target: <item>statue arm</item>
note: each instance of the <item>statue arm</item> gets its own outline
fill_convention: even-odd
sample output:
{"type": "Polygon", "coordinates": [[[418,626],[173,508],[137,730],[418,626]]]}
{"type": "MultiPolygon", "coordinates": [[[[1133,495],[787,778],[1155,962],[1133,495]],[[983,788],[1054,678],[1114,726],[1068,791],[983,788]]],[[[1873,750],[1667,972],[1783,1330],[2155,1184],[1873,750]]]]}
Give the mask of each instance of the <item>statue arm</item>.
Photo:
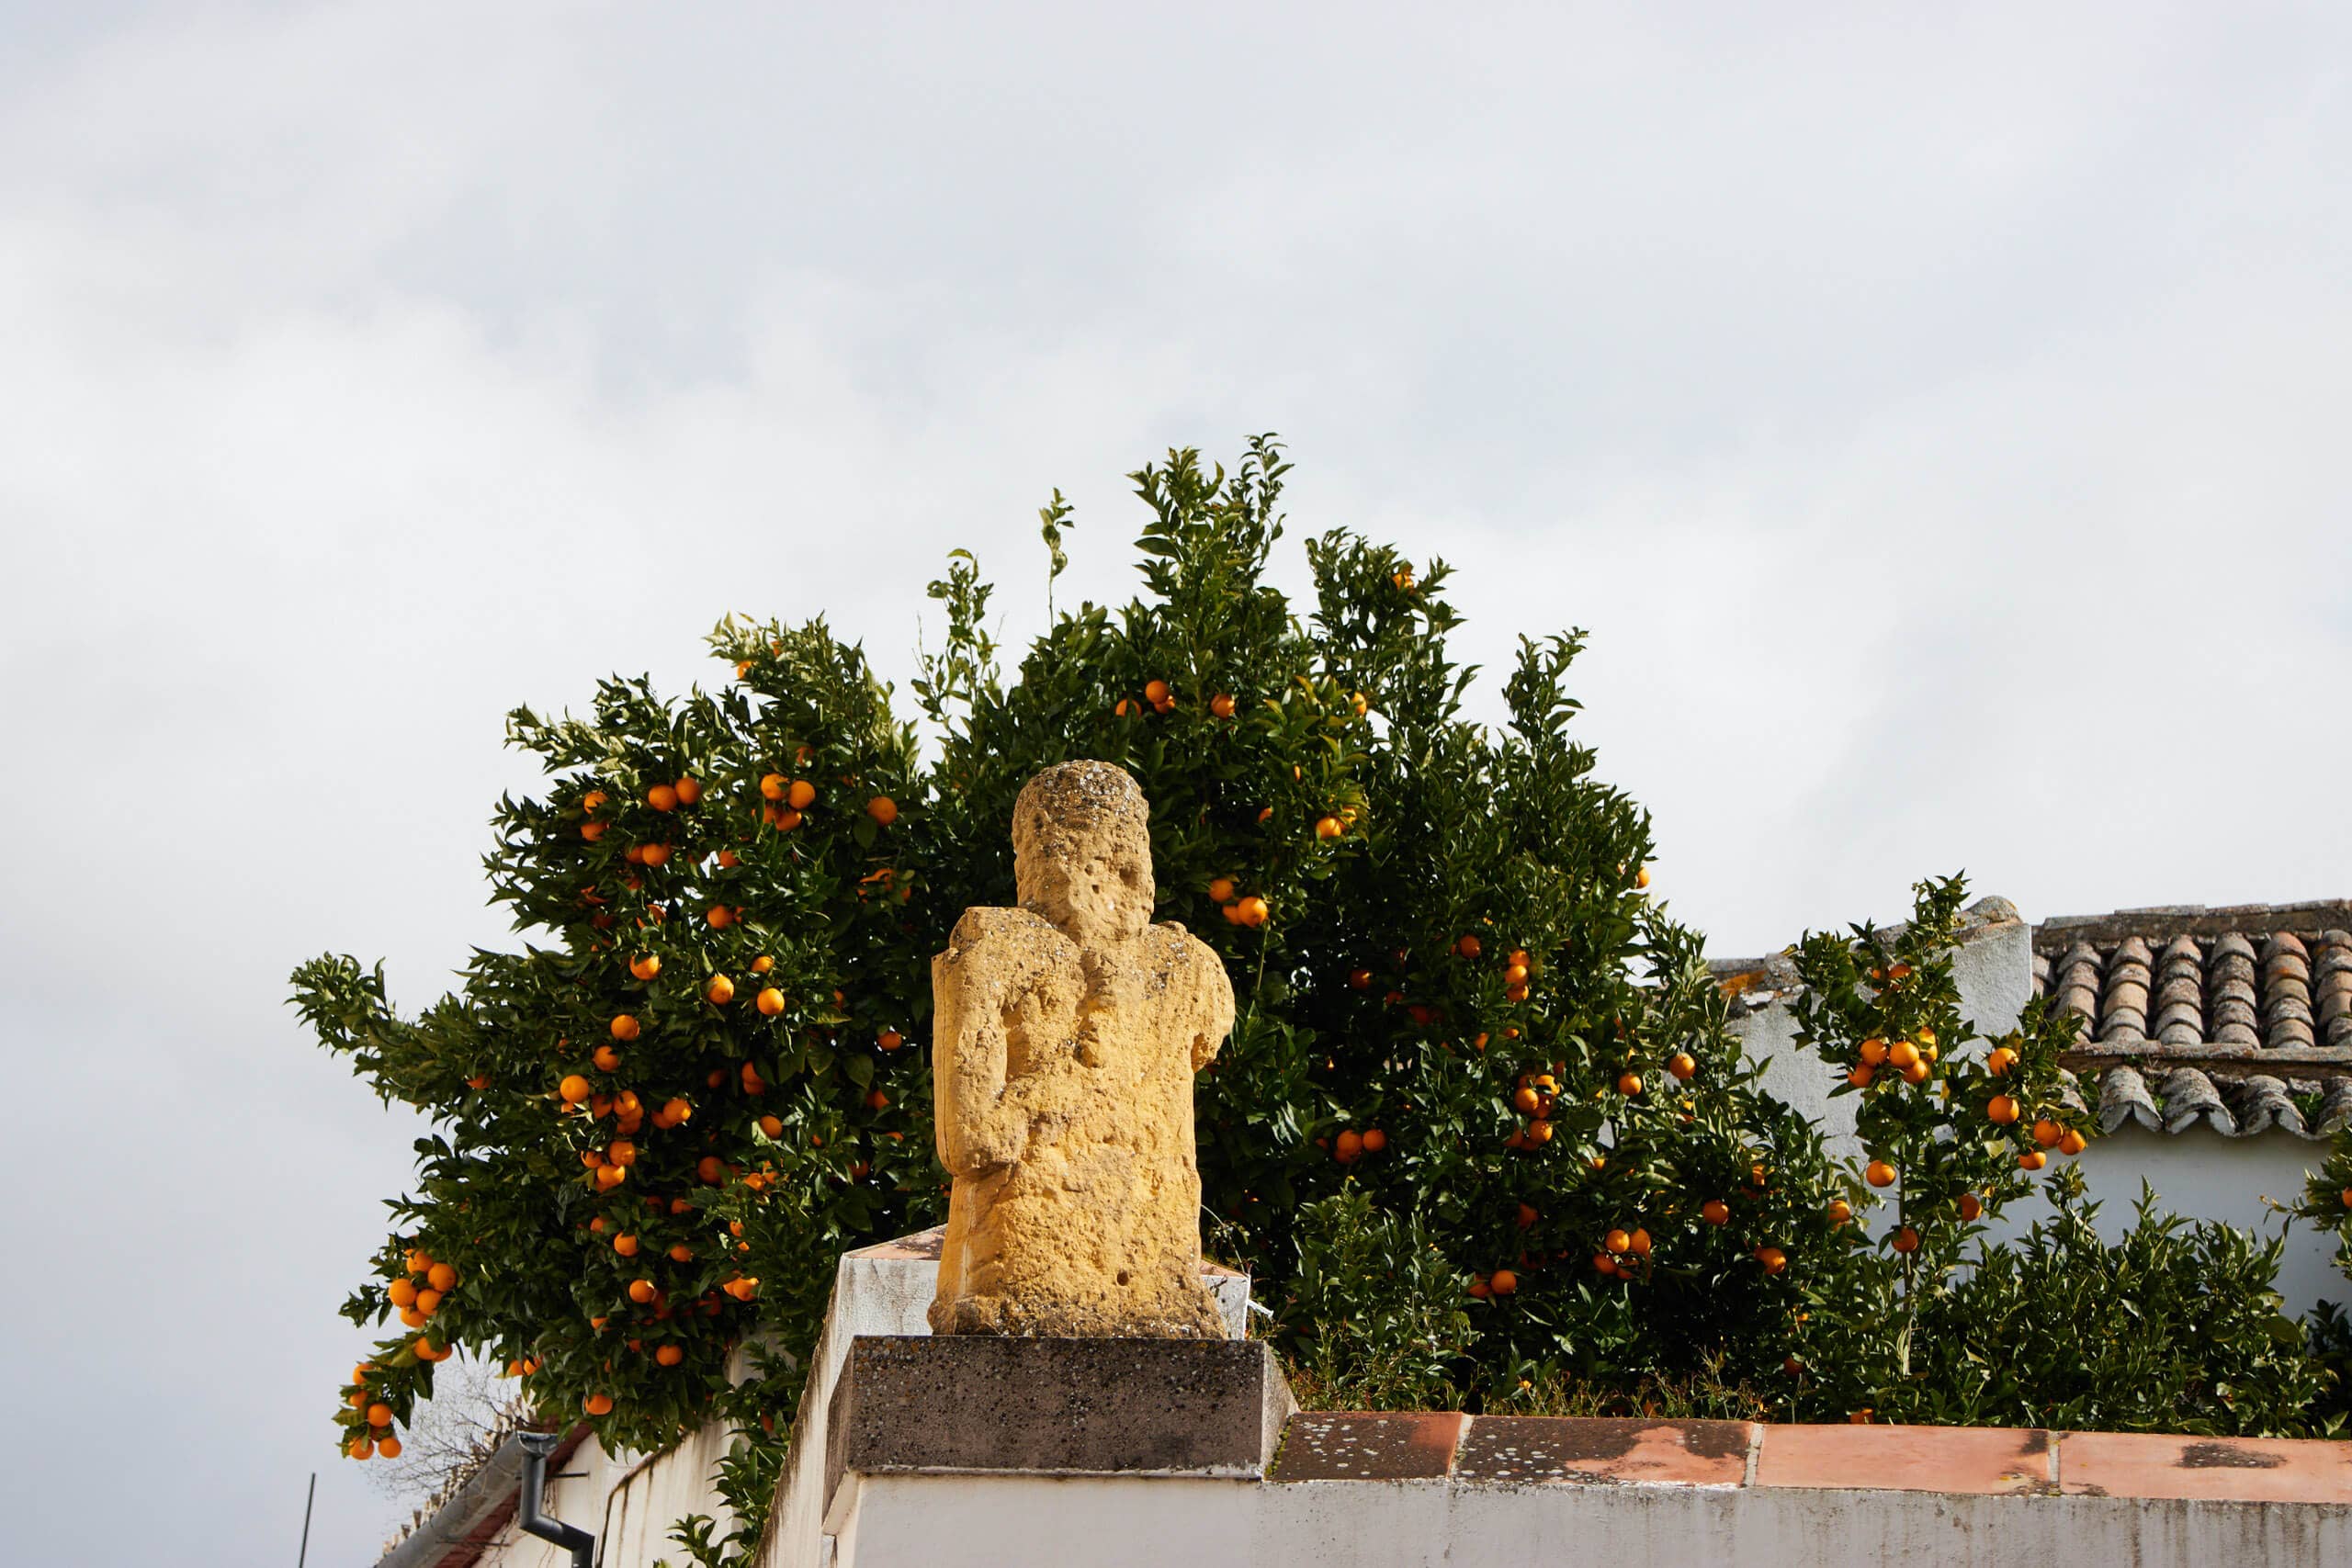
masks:
{"type": "Polygon", "coordinates": [[[1198,1028],[1192,1044],[1192,1070],[1196,1074],[1215,1059],[1232,1029],[1236,1015],[1236,1004],[1231,984],[1221,959],[1206,944],[1186,935],[1199,977],[1200,1001],[1198,1028]]]}
{"type": "Polygon", "coordinates": [[[934,1138],[940,1160],[953,1176],[969,1178],[1018,1159],[1027,1140],[1028,1116],[1006,1091],[1008,1052],[1001,998],[1018,979],[985,942],[976,942],[934,959],[933,1076],[938,1106],[934,1138]]]}

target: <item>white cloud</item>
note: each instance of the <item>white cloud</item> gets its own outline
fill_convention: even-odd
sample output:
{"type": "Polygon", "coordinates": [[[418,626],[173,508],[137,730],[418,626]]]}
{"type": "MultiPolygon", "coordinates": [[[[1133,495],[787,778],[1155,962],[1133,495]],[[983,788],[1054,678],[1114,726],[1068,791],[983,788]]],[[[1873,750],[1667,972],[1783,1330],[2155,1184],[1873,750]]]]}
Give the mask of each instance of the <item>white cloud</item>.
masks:
{"type": "Polygon", "coordinates": [[[149,1494],[220,1562],[244,1561],[314,1464],[327,1469],[317,1557],[361,1557],[382,1511],[326,1454],[325,1403],[356,1338],[330,1317],[406,1167],[403,1135],[284,1015],[285,972],[322,947],[387,956],[401,998],[426,1000],[472,943],[501,941],[476,866],[491,800],[528,775],[496,742],[507,706],[579,702],[608,668],[695,680],[703,630],[726,611],[828,615],[903,674],[922,585],[953,545],[978,547],[1020,637],[1043,599],[1033,510],[1057,484],[1080,503],[1069,595],[1126,596],[1125,473],[1164,446],[1279,428],[1295,442],[1295,530],[1350,525],[1457,562],[1469,654],[1498,666],[1518,632],[1589,626],[1583,726],[1660,822],[1662,889],[1725,951],[1777,946],[1804,926],[1897,911],[1911,877],[1963,866],[2034,913],[2352,891],[2352,830],[2312,804],[2352,760],[2332,698],[2352,629],[2340,458],[2347,355],[2345,22],[2333,9],[2080,13],[1671,22],[1608,6],[1436,30],[1414,15],[956,16],[343,8],[161,11],[85,37],[49,28],[11,64],[0,119],[0,688],[13,766],[2,773],[0,1030],[25,1093],[59,1107],[21,1127],[9,1249],[56,1284],[0,1311],[42,1422],[0,1440],[0,1469],[36,1558],[132,1552],[80,1540],[107,1442],[169,1456],[149,1494]]]}

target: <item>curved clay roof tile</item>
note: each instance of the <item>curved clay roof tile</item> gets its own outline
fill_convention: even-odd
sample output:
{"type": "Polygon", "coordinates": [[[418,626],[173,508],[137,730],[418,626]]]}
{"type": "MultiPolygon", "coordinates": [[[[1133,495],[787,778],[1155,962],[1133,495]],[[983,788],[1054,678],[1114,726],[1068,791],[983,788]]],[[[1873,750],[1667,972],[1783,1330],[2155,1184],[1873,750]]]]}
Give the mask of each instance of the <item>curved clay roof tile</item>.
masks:
{"type": "Polygon", "coordinates": [[[2340,1129],[2352,1122],[2352,1077],[2335,1077],[2325,1080],[2322,1101],[2315,1118],[2314,1133],[2321,1136],[2331,1136],[2340,1129]]]}
{"type": "MultiPolygon", "coordinates": [[[[2098,1121],[2103,1132],[2113,1134],[2127,1121],[2133,1121],[2153,1133],[2163,1130],[2163,1121],[2141,1073],[2132,1067],[2120,1066],[2110,1068],[2100,1077],[2098,1121]]],[[[2352,1115],[2352,1104],[2347,1105],[2347,1113],[2352,1115]]]]}
{"type": "Polygon", "coordinates": [[[2301,1116],[2284,1083],[2276,1077],[2264,1075],[2253,1075],[2234,1086],[2233,1111],[2237,1123],[2233,1135],[2250,1137],[2275,1125],[2298,1135],[2305,1135],[2301,1116]]]}
{"type": "Polygon", "coordinates": [[[2236,1122],[2209,1077],[2196,1069],[2182,1067],[2168,1073],[2159,1088],[2165,1132],[2177,1134],[2201,1116],[2224,1134],[2234,1135],[2236,1122]]]}
{"type": "Polygon", "coordinates": [[[2216,938],[2211,951],[2211,961],[2217,965],[2226,961],[2242,959],[2250,964],[2255,957],[2255,951],[2250,941],[2244,933],[2232,931],[2216,938]]]}

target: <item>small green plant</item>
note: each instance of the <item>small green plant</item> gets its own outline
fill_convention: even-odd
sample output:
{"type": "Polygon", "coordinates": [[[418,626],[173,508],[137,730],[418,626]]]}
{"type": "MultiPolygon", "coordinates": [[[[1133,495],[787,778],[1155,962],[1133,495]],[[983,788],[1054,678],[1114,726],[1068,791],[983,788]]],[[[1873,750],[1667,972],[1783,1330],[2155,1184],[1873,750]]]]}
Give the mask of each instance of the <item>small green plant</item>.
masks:
{"type": "Polygon", "coordinates": [[[1468,1365],[1473,1337],[1460,1275],[1415,1213],[1381,1211],[1360,1187],[1352,1183],[1304,1209],[1296,1219],[1297,1260],[1280,1320],[1287,1339],[1297,1348],[1291,1365],[1302,1402],[1321,1408],[1457,1408],[1462,1393],[1453,1381],[1468,1365]]]}

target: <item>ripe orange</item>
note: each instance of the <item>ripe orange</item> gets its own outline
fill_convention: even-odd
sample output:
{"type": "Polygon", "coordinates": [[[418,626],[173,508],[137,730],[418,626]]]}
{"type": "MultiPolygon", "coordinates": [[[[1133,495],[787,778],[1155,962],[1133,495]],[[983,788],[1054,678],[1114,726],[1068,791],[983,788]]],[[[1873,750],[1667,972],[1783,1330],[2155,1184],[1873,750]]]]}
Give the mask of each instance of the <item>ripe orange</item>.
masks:
{"type": "Polygon", "coordinates": [[[2079,1131],[2070,1128],[2064,1132],[2056,1146],[2061,1154],[2070,1156],[2081,1154],[2086,1146],[2086,1139],[2079,1131]]]}
{"type": "Polygon", "coordinates": [[[1996,1048],[1988,1054],[1986,1060],[1986,1070],[1993,1076],[2005,1076],[2017,1062],[2018,1056],[2016,1052],[2005,1046],[1996,1048]]]}
{"type": "Polygon", "coordinates": [[[1324,816],[1315,822],[1315,833],[1319,840],[1334,839],[1341,835],[1345,829],[1337,817],[1324,816]]]}
{"type": "Polygon", "coordinates": [[[1996,1095],[1990,1100],[1987,1106],[1987,1117],[1994,1122],[2006,1125],[2017,1122],[2019,1113],[2018,1105],[2015,1100],[2006,1095],[1996,1095]]]}
{"type": "Polygon", "coordinates": [[[576,1104],[588,1099],[592,1091],[589,1080],[581,1075],[571,1074],[563,1077],[558,1087],[559,1098],[570,1104],[576,1104]]]}
{"type": "Polygon", "coordinates": [[[367,1406],[366,1418],[370,1427],[381,1428],[390,1424],[393,1414],[389,1404],[379,1403],[367,1406]]]}
{"type": "Polygon", "coordinates": [[[452,1266],[445,1262],[435,1262],[427,1272],[428,1282],[433,1289],[445,1292],[454,1288],[457,1281],[457,1273],[452,1266]]]}
{"type": "Polygon", "coordinates": [[[1628,1232],[1621,1228],[1612,1228],[1605,1234],[1604,1246],[1607,1251],[1613,1255],[1623,1255],[1629,1251],[1631,1245],[1631,1237],[1628,1232]]]}
{"type": "Polygon", "coordinates": [[[1334,1154],[1337,1160],[1343,1165],[1352,1163],[1360,1156],[1363,1147],[1363,1139],[1360,1134],[1351,1128],[1342,1131],[1337,1137],[1334,1154]]]}
{"type": "Polygon", "coordinates": [[[774,987],[768,987],[762,989],[755,998],[756,1010],[764,1016],[773,1017],[779,1015],[785,1010],[786,998],[781,990],[774,987]]]}
{"type": "Polygon", "coordinates": [[[768,801],[784,800],[790,782],[781,773],[771,773],[763,776],[759,785],[762,795],[768,801]]]}
{"type": "Polygon", "coordinates": [[[651,842],[641,846],[640,852],[641,863],[650,867],[656,867],[663,865],[673,853],[672,847],[664,843],[651,842]]]}
{"type": "Polygon", "coordinates": [[[379,1456],[388,1459],[397,1459],[402,1450],[402,1445],[397,1437],[387,1434],[377,1440],[376,1446],[379,1456]]]}
{"type": "Polygon", "coordinates": [[[696,1173],[699,1179],[706,1184],[716,1184],[720,1180],[724,1167],[721,1161],[715,1156],[707,1156],[697,1162],[696,1173]]]}
{"type": "Polygon", "coordinates": [[[1555,1134],[1554,1123],[1547,1120],[1539,1119],[1530,1122],[1525,1131],[1525,1136],[1532,1143],[1540,1145],[1550,1142],[1555,1134]]]}
{"type": "Polygon", "coordinates": [[[1517,1205],[1516,1221],[1518,1228],[1522,1229],[1532,1228],[1540,1217],[1539,1212],[1531,1205],[1521,1202],[1517,1205]]]}
{"type": "Polygon", "coordinates": [[[1920,1241],[1918,1234],[1912,1226],[1905,1225],[1899,1228],[1892,1239],[1893,1249],[1898,1253],[1906,1254],[1917,1251],[1920,1241]]]}
{"type": "Polygon", "coordinates": [[[635,1144],[624,1138],[611,1142],[606,1150],[606,1157],[613,1166],[625,1168],[634,1163],[637,1156],[635,1144]]]}
{"type": "Polygon", "coordinates": [[[1513,1107],[1524,1114],[1532,1115],[1536,1112],[1539,1103],[1539,1093],[1532,1087],[1521,1087],[1514,1093],[1513,1107]]]}
{"type": "Polygon", "coordinates": [[[1758,1247],[1754,1256],[1768,1274],[1778,1274],[1786,1268],[1786,1257],[1779,1248],[1768,1246],[1758,1247]]]}
{"type": "Polygon", "coordinates": [[[1636,1097],[1643,1092],[1643,1079],[1638,1073],[1628,1071],[1619,1077],[1616,1087],[1619,1093],[1628,1098],[1636,1097]]]}
{"type": "Polygon", "coordinates": [[[735,987],[730,978],[723,974],[713,976],[706,988],[706,998],[710,1004],[722,1006],[731,1001],[735,993],[735,987]]]}
{"type": "Polygon", "coordinates": [[[2019,1156],[2018,1163],[2021,1168],[2030,1171],[2042,1169],[2047,1163],[2048,1156],[2044,1151],[2037,1148],[2026,1152],[2019,1156]]]}
{"type": "Polygon", "coordinates": [[[754,1066],[748,1061],[741,1065],[739,1072],[740,1080],[744,1093],[752,1096],[763,1094],[766,1085],[754,1066]]]}
{"type": "Polygon", "coordinates": [[[668,1250],[668,1255],[673,1261],[683,1264],[691,1261],[694,1256],[692,1249],[687,1244],[681,1242],[673,1245],[668,1250]]]}
{"type": "Polygon", "coordinates": [[[1384,1130],[1375,1127],[1366,1130],[1363,1136],[1363,1146],[1365,1152],[1376,1154],[1385,1148],[1388,1139],[1384,1130]]]}
{"type": "Polygon", "coordinates": [[[1915,1085],[1926,1082],[1932,1076],[1932,1069],[1928,1062],[1923,1060],[1913,1063],[1903,1069],[1902,1075],[1905,1082],[1915,1085]]]}
{"type": "Polygon", "coordinates": [[[706,917],[707,923],[714,930],[722,930],[732,924],[736,917],[734,911],[723,904],[715,904],[707,910],[706,917]]]}
{"type": "Polygon", "coordinates": [[[1170,699],[1170,689],[1165,681],[1156,678],[1147,682],[1144,688],[1144,698],[1156,705],[1170,699]]]}
{"type": "Polygon", "coordinates": [[[702,785],[698,779],[689,775],[679,778],[673,787],[678,803],[683,806],[693,807],[697,803],[702,793],[702,785]]]}
{"type": "Polygon", "coordinates": [[[1650,1255],[1652,1248],[1652,1238],[1645,1228],[1636,1227],[1629,1235],[1629,1247],[1633,1255],[1645,1258],[1650,1255]]]}
{"type": "Polygon", "coordinates": [[[1899,1068],[1907,1068],[1920,1060],[1920,1055],[1917,1046],[1908,1040],[1897,1040],[1888,1048],[1887,1058],[1892,1065],[1899,1068]]]}
{"type": "Polygon", "coordinates": [[[371,1458],[374,1450],[373,1444],[365,1437],[352,1439],[346,1450],[353,1459],[363,1461],[371,1458]]]}
{"type": "Polygon", "coordinates": [[[638,980],[650,981],[655,978],[661,971],[662,964],[658,955],[644,954],[633,958],[628,965],[631,973],[638,980]]]}
{"type": "Polygon", "coordinates": [[[1696,1074],[1696,1060],[1687,1053],[1676,1053],[1667,1064],[1668,1073],[1679,1081],[1687,1081],[1696,1074]]]}
{"type": "Polygon", "coordinates": [[[658,812],[673,812],[680,803],[676,789],[669,784],[658,784],[648,789],[646,796],[647,804],[658,812]]]}
{"type": "Polygon", "coordinates": [[[621,1064],[620,1055],[610,1046],[599,1046],[592,1055],[592,1062],[601,1072],[611,1073],[616,1071],[621,1064]]]}
{"type": "Polygon", "coordinates": [[[614,1039],[626,1043],[637,1040],[641,1032],[640,1023],[635,1016],[628,1013],[622,1013],[614,1017],[610,1022],[609,1031],[614,1039]]]}
{"type": "Polygon", "coordinates": [[[865,1102],[869,1109],[876,1111],[885,1110],[891,1102],[889,1097],[881,1089],[875,1089],[868,1093],[865,1102]]]}
{"type": "Polygon", "coordinates": [[[1213,715],[1219,719],[1231,717],[1235,711],[1235,698],[1229,694],[1219,694],[1212,697],[1209,706],[1213,715]]]}
{"type": "Polygon", "coordinates": [[[1720,1226],[1728,1223],[1730,1216],[1728,1206],[1723,1201],[1711,1199],[1702,1203],[1701,1211],[1702,1216],[1707,1223],[1720,1226]]]}
{"type": "Polygon", "coordinates": [[[657,1292],[656,1288],[650,1280],[641,1278],[631,1281],[628,1287],[628,1293],[631,1300],[639,1304],[650,1303],[657,1292]]]}
{"type": "Polygon", "coordinates": [[[629,1233],[615,1236],[612,1245],[615,1252],[624,1258],[633,1258],[639,1252],[639,1244],[637,1237],[629,1233]]]}
{"type": "Polygon", "coordinates": [[[658,1364],[666,1367],[677,1366],[684,1359],[684,1349],[676,1344],[663,1344],[656,1348],[654,1358],[658,1364]]]}
{"type": "Polygon", "coordinates": [[[898,1050],[903,1043],[903,1035],[896,1029],[885,1029],[876,1036],[876,1043],[879,1049],[888,1052],[898,1050]]]}
{"type": "Polygon", "coordinates": [[[1487,1281],[1487,1287],[1492,1295],[1499,1297],[1514,1293],[1519,1281],[1515,1272],[1508,1269],[1494,1270],[1487,1281]]]}
{"type": "Polygon", "coordinates": [[[1976,1194],[1972,1191],[1962,1193],[1957,1208],[1963,1222],[1973,1222],[1983,1212],[1982,1203],[1976,1194]]]}
{"type": "Polygon", "coordinates": [[[1897,1173],[1893,1166],[1883,1161],[1874,1160],[1866,1166],[1865,1176],[1866,1180],[1871,1187],[1882,1188],[1889,1186],[1895,1180],[1897,1173]]]}
{"type": "Polygon", "coordinates": [[[588,820],[581,823],[579,830],[582,840],[593,843],[600,840],[610,825],[601,820],[588,820]]]}
{"type": "Polygon", "coordinates": [[[1238,923],[1254,928],[1264,926],[1270,916],[1270,907],[1263,897],[1253,895],[1240,899],[1237,907],[1238,923]]]}
{"type": "Polygon", "coordinates": [[[879,825],[887,827],[895,822],[899,816],[899,808],[894,800],[885,795],[877,795],[867,802],[866,811],[870,818],[879,825]]]}
{"type": "Polygon", "coordinates": [[[1210,881],[1206,889],[1207,896],[1212,901],[1221,905],[1232,901],[1235,890],[1233,882],[1229,877],[1220,876],[1210,881]]]}
{"type": "Polygon", "coordinates": [[[1849,1083],[1859,1089],[1866,1089],[1873,1081],[1874,1068],[1867,1063],[1858,1063],[1847,1075],[1849,1083]]]}
{"type": "Polygon", "coordinates": [[[596,1393],[589,1396],[583,1403],[583,1409],[590,1416],[600,1416],[610,1413],[614,1406],[614,1402],[610,1395],[603,1393],[596,1393]]]}
{"type": "Polygon", "coordinates": [[[2054,1147],[2062,1138],[2064,1130],[2058,1123],[2047,1118],[2037,1119],[2031,1129],[2031,1135],[2036,1145],[2044,1149],[2054,1147]]]}
{"type": "Polygon", "coordinates": [[[1874,1066],[1887,1059],[1888,1050],[1885,1041],[1876,1036],[1863,1040],[1859,1048],[1859,1055],[1862,1063],[1874,1066]]]}
{"type": "Polygon", "coordinates": [[[1595,1269],[1605,1276],[1615,1276],[1618,1272],[1618,1266],[1614,1258],[1605,1252],[1599,1252],[1594,1255],[1593,1263],[1595,1269]]]}
{"type": "Polygon", "coordinates": [[[1834,1226],[1842,1226],[1850,1221],[1852,1213],[1851,1206],[1845,1200],[1838,1199],[1831,1201],[1826,1211],[1834,1226]]]}
{"type": "Polygon", "coordinates": [[[605,1164],[594,1171],[594,1184],[601,1190],[607,1190],[622,1183],[627,1178],[626,1168],[605,1164]]]}
{"type": "Polygon", "coordinates": [[[411,1280],[403,1278],[393,1280],[387,1289],[387,1295],[395,1308],[407,1308],[413,1304],[417,1296],[417,1288],[411,1280]]]}

